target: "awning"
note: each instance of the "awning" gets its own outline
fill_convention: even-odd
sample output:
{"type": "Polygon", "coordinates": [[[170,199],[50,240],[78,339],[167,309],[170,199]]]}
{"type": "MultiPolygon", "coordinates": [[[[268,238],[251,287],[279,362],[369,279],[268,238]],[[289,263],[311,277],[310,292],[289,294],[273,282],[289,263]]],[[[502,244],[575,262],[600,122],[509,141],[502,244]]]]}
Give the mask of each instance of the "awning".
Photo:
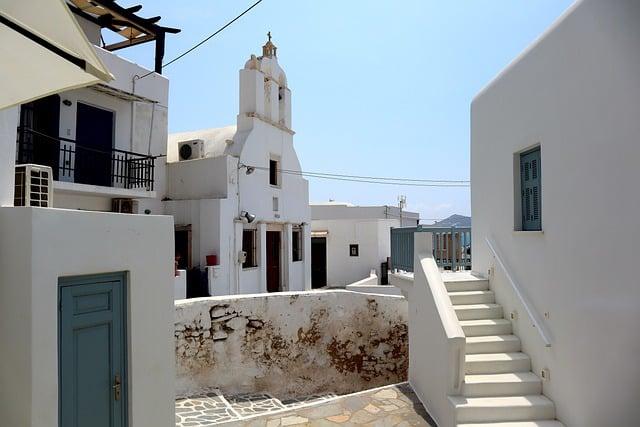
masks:
{"type": "Polygon", "coordinates": [[[113,79],[113,77],[98,57],[93,47],[87,39],[64,0],[0,0],[0,57],[3,61],[0,65],[0,109],[23,103],[52,94],[113,79]]]}
{"type": "Polygon", "coordinates": [[[325,231],[311,231],[311,237],[325,237],[328,235],[328,231],[324,230],[325,231]]]}

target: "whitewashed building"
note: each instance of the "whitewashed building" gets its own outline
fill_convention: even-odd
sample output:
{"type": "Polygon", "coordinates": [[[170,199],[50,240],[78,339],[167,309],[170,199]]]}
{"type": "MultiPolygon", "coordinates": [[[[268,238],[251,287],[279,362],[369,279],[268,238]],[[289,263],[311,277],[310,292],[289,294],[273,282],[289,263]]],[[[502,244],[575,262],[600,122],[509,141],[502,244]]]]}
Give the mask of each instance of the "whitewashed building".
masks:
{"type": "Polygon", "coordinates": [[[640,341],[635,329],[640,317],[640,290],[637,278],[640,203],[637,172],[640,125],[640,3],[629,0],[583,0],[575,2],[548,30],[477,95],[471,106],[472,266],[474,273],[439,273],[433,255],[431,237],[426,233],[415,234],[414,275],[395,275],[391,281],[403,289],[410,304],[410,382],[438,425],[586,426],[635,426],[640,416],[637,400],[640,369],[636,359],[640,341]]]}
{"type": "Polygon", "coordinates": [[[345,286],[369,277],[371,271],[375,269],[378,279],[382,277],[381,265],[391,255],[390,232],[391,227],[416,227],[419,222],[419,214],[402,210],[394,206],[355,206],[349,203],[329,202],[327,203],[311,203],[311,224],[312,282],[313,288],[328,286],[345,286]]]}
{"type": "Polygon", "coordinates": [[[640,342],[635,326],[640,318],[640,292],[637,276],[640,200],[638,172],[640,120],[640,3],[630,0],[580,0],[474,99],[471,112],[471,165],[473,233],[473,270],[491,275],[491,286],[507,313],[515,309],[520,317],[515,326],[537,374],[547,369],[551,378],[543,383],[543,393],[555,403],[557,419],[570,426],[637,425],[640,413],[636,400],[640,370],[636,357],[640,342]],[[514,282],[528,303],[533,319],[514,293],[514,282]]]}
{"type": "MultiPolygon", "coordinates": [[[[67,150],[76,152],[68,164],[61,155],[64,144],[74,144],[59,137],[78,138],[78,129],[86,124],[72,119],[81,115],[77,106],[109,101],[120,113],[113,98],[120,72],[131,71],[132,65],[106,50],[91,45],[82,29],[86,23],[79,19],[79,9],[128,36],[124,43],[135,44],[139,36],[152,41],[157,34],[143,34],[136,29],[152,24],[112,1],[92,0],[91,4],[81,1],[43,0],[17,1],[4,1],[0,6],[0,52],[3,58],[0,86],[0,305],[0,384],[1,425],[31,427],[89,425],[170,426],[174,421],[173,269],[173,222],[171,217],[80,211],[74,208],[104,206],[99,199],[139,190],[108,185],[104,182],[77,182],[89,177],[103,177],[107,170],[91,173],[76,145],[67,150]],[[75,173],[72,180],[61,180],[63,167],[75,173]],[[17,166],[25,160],[50,167],[17,166]],[[47,105],[49,113],[34,111],[47,105]],[[61,94],[59,98],[46,98],[52,94],[61,94]]],[[[154,74],[150,82],[164,79],[154,74]]]]}
{"type": "Polygon", "coordinates": [[[165,34],[180,31],[165,27],[128,12],[116,3],[107,9],[99,5],[93,6],[85,0],[69,0],[69,5],[78,24],[102,61],[111,70],[112,80],[53,94],[21,105],[16,125],[18,132],[16,152],[17,163],[33,163],[50,166],[53,173],[53,207],[111,212],[163,214],[161,199],[165,196],[165,162],[167,134],[168,79],[160,73],[165,34]],[[155,41],[157,53],[155,73],[114,53],[146,41],[155,41]],[[123,31],[111,22],[115,19],[102,16],[121,16],[128,18],[133,38],[103,46],[100,30],[123,31]]]}
{"type": "Polygon", "coordinates": [[[185,268],[207,265],[207,256],[216,256],[209,264],[218,264],[208,269],[209,294],[220,295],[303,290],[310,288],[310,217],[308,201],[308,182],[298,174],[288,172],[302,170],[294,147],[291,114],[291,92],[287,85],[286,75],[278,63],[276,49],[270,39],[263,47],[262,57],[252,55],[239,74],[239,111],[236,126],[169,134],[167,176],[168,184],[165,212],[174,216],[176,225],[176,253],[185,268]]]}

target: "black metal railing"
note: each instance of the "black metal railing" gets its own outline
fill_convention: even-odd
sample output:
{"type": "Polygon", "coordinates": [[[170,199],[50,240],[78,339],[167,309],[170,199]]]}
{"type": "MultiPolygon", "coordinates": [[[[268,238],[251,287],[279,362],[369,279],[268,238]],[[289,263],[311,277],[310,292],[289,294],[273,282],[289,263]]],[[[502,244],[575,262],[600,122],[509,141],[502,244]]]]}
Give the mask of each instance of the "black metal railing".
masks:
{"type": "Polygon", "coordinates": [[[155,156],[146,155],[113,148],[106,150],[102,150],[79,143],[71,139],[47,135],[29,128],[19,127],[18,131],[16,160],[18,164],[31,163],[49,166],[53,169],[54,180],[102,186],[153,191],[154,182],[155,156]]]}

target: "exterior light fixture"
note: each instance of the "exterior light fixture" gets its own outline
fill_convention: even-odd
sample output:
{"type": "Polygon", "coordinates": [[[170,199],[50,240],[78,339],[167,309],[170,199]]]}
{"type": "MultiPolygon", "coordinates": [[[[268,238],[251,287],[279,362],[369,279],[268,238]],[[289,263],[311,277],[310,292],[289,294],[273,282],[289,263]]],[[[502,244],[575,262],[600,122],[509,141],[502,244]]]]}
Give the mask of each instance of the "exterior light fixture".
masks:
{"type": "Polygon", "coordinates": [[[248,211],[241,211],[240,218],[243,219],[243,218],[246,219],[247,223],[252,223],[256,218],[256,216],[247,212],[248,211]]]}
{"type": "Polygon", "coordinates": [[[250,175],[251,174],[255,171],[255,167],[249,166],[247,166],[246,169],[246,175],[250,175]]]}
{"type": "Polygon", "coordinates": [[[70,100],[66,99],[61,102],[66,106],[67,106],[67,107],[72,105],[72,102],[70,100]]]}

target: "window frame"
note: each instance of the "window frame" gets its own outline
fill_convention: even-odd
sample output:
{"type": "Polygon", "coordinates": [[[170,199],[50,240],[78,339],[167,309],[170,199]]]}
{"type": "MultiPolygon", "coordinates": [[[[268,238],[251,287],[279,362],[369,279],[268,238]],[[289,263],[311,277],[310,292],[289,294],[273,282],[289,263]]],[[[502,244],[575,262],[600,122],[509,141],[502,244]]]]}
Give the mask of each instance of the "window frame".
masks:
{"type": "Polygon", "coordinates": [[[242,245],[242,249],[246,254],[245,260],[242,264],[242,269],[247,269],[254,268],[258,267],[257,244],[257,229],[249,228],[243,228],[242,245]],[[245,233],[249,233],[252,235],[250,244],[250,248],[245,247],[245,233]]]}
{"type": "Polygon", "coordinates": [[[292,229],[292,262],[299,262],[304,260],[303,232],[302,228],[298,227],[292,229]]]}
{"type": "Polygon", "coordinates": [[[350,244],[349,247],[349,253],[350,257],[359,257],[359,244],[350,244]],[[354,251],[355,248],[355,253],[354,251]]]}
{"type": "Polygon", "coordinates": [[[269,185],[274,188],[281,188],[282,186],[281,160],[281,157],[273,154],[271,154],[269,158],[269,185]],[[275,165],[275,169],[271,168],[275,165]]]}
{"type": "Polygon", "coordinates": [[[534,145],[536,146],[529,147],[514,154],[514,231],[521,232],[529,232],[538,233],[543,231],[542,205],[543,192],[542,181],[542,155],[541,144],[534,145]],[[535,164],[535,169],[527,169],[526,165],[532,161],[525,159],[535,153],[537,153],[532,160],[535,164]],[[530,191],[530,200],[529,206],[527,203],[526,193],[530,191]],[[527,206],[530,208],[530,216],[526,217],[527,206]],[[531,171],[531,179],[528,179],[528,171],[531,171]],[[533,208],[537,206],[537,210],[533,208]],[[537,220],[535,216],[537,212],[537,220]]]}

